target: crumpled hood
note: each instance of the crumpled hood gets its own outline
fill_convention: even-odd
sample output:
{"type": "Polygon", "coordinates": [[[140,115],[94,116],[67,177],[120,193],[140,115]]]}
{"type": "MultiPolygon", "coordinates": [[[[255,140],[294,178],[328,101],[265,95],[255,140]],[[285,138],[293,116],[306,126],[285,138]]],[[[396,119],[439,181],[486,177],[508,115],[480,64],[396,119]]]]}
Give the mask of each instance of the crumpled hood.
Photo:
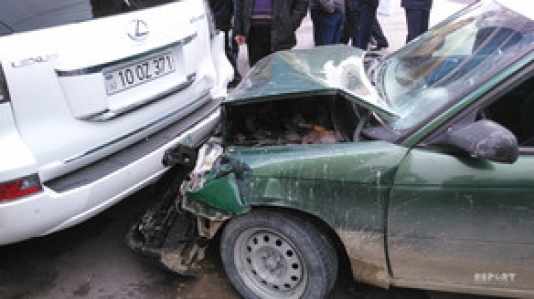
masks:
{"type": "Polygon", "coordinates": [[[238,87],[229,94],[223,105],[243,104],[249,101],[258,101],[278,99],[290,99],[295,96],[341,94],[350,100],[378,113],[384,117],[396,117],[396,115],[378,94],[365,74],[364,63],[364,52],[354,47],[345,45],[334,45],[305,49],[280,51],[266,57],[258,62],[250,71],[238,87]]]}

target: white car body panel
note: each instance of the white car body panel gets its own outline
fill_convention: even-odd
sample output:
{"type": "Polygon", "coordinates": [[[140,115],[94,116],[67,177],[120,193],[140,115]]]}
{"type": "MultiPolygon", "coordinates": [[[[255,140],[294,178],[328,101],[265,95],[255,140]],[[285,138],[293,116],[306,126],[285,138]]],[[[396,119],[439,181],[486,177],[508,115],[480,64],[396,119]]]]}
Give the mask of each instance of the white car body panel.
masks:
{"type": "MultiPolygon", "coordinates": [[[[12,201],[0,202],[0,245],[7,244],[54,232],[81,222],[100,212],[155,180],[169,168],[161,163],[165,150],[180,143],[196,146],[209,136],[217,124],[219,112],[213,100],[226,95],[226,85],[232,79],[233,69],[225,57],[222,33],[213,36],[208,25],[210,17],[202,0],[185,0],[77,23],[0,36],[0,62],[10,98],[6,103],[0,99],[0,146],[0,172],[0,183],[37,173],[43,185],[43,192],[12,201]],[[175,64],[175,71],[112,95],[106,92],[106,72],[152,58],[161,53],[171,53],[175,64]],[[155,134],[170,126],[175,126],[185,118],[189,118],[187,126],[158,137],[161,146],[149,150],[128,162],[119,158],[117,153],[132,148],[144,140],[150,142],[155,134]],[[71,175],[97,163],[110,165],[108,171],[96,174],[85,182],[63,183],[61,188],[50,187],[51,181],[68,180],[71,175]],[[140,20],[146,27],[137,41],[128,36],[136,33],[135,25],[140,20]],[[214,107],[199,111],[208,105],[214,107]]],[[[89,1],[80,0],[75,3],[81,14],[88,12],[89,1]]],[[[13,21],[23,27],[29,23],[13,21]]],[[[11,4],[6,2],[0,6],[7,7],[11,4]]]]}

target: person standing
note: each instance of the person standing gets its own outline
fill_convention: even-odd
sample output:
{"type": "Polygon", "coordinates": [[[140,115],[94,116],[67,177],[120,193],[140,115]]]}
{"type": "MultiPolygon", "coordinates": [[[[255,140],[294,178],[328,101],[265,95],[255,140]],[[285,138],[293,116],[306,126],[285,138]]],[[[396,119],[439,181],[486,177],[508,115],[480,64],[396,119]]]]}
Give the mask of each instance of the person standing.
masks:
{"type": "Polygon", "coordinates": [[[427,31],[429,27],[430,13],[432,5],[432,0],[401,0],[401,5],[404,9],[406,18],[407,32],[406,43],[411,41],[423,33],[427,31]]]}
{"type": "Polygon", "coordinates": [[[345,18],[340,39],[340,43],[347,44],[352,40],[352,45],[354,45],[354,41],[353,39],[356,35],[357,30],[357,26],[358,20],[357,22],[358,15],[356,10],[355,10],[357,6],[358,0],[345,0],[345,18]]]}
{"type": "Polygon", "coordinates": [[[232,20],[234,13],[234,5],[232,0],[209,0],[210,7],[213,12],[215,21],[215,25],[216,29],[223,31],[225,35],[225,53],[234,70],[234,78],[227,86],[231,88],[236,86],[241,80],[241,76],[238,70],[236,56],[233,52],[231,40],[232,20]]]}
{"type": "Polygon", "coordinates": [[[247,44],[249,63],[252,68],[260,59],[276,51],[291,49],[297,44],[296,30],[298,29],[308,10],[309,0],[235,0],[236,7],[234,23],[235,39],[238,45],[247,44]]]}
{"type": "MultiPolygon", "coordinates": [[[[359,12],[357,11],[360,0],[346,0],[346,16],[342,34],[340,42],[346,44],[350,41],[352,41],[352,45],[356,47],[356,42],[358,33],[359,19],[359,12]]],[[[380,51],[381,49],[389,47],[389,43],[387,38],[384,34],[381,26],[378,19],[376,13],[371,28],[371,32],[370,43],[374,46],[369,49],[372,51],[380,51]]]]}
{"type": "Polygon", "coordinates": [[[389,43],[387,38],[384,33],[380,24],[377,16],[376,15],[372,26],[372,28],[371,39],[375,42],[373,47],[369,50],[374,51],[379,51],[384,48],[388,48],[389,47],[389,43]]]}
{"type": "Polygon", "coordinates": [[[310,0],[310,15],[313,25],[313,32],[314,42],[316,46],[335,44],[340,43],[345,16],[345,0],[310,0]]]}
{"type": "Polygon", "coordinates": [[[363,50],[367,50],[369,42],[370,42],[373,30],[373,25],[377,16],[377,11],[379,3],[379,0],[358,0],[355,9],[358,15],[357,18],[357,29],[356,36],[353,37],[354,42],[353,44],[354,46],[363,50]]]}

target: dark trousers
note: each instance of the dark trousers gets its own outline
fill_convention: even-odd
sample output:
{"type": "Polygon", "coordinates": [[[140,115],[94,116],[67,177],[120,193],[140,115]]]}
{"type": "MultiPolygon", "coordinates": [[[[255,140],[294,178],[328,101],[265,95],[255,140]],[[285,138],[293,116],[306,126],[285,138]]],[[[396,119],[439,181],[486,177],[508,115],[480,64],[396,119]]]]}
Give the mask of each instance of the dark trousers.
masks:
{"type": "Polygon", "coordinates": [[[356,8],[358,21],[358,30],[356,35],[355,40],[354,46],[364,50],[366,50],[372,35],[372,30],[373,24],[375,20],[378,7],[378,0],[359,0],[356,8]]]}
{"type": "Polygon", "coordinates": [[[340,42],[342,27],[343,27],[344,17],[342,12],[337,10],[333,13],[329,13],[319,8],[315,8],[310,10],[310,15],[312,20],[313,26],[313,30],[314,42],[316,46],[335,44],[340,42]]]}
{"type": "Polygon", "coordinates": [[[406,22],[407,26],[407,31],[406,44],[428,30],[429,26],[430,10],[412,9],[405,9],[406,22]]]}
{"type": "Polygon", "coordinates": [[[376,16],[372,26],[372,38],[375,39],[377,46],[389,47],[389,44],[387,39],[383,32],[383,31],[377,17],[376,16]]]}
{"type": "Polygon", "coordinates": [[[354,46],[354,40],[358,30],[357,25],[358,27],[358,15],[356,9],[358,0],[346,0],[346,13],[345,18],[344,25],[342,29],[342,33],[340,38],[340,42],[344,44],[348,44],[348,42],[352,39],[352,43],[354,46]]]}
{"type": "Polygon", "coordinates": [[[274,52],[271,46],[271,26],[252,26],[250,29],[247,40],[247,46],[249,62],[250,67],[252,67],[260,60],[264,57],[274,52]]]}
{"type": "Polygon", "coordinates": [[[230,32],[228,31],[224,31],[225,35],[225,53],[234,70],[234,80],[240,81],[241,80],[241,76],[239,73],[237,65],[237,60],[236,62],[237,55],[234,55],[233,51],[232,42],[232,37],[230,32]]]}
{"type": "MultiPolygon", "coordinates": [[[[355,46],[356,38],[358,32],[356,27],[357,25],[357,21],[354,21],[354,14],[347,12],[347,16],[343,30],[340,40],[341,43],[348,44],[351,39],[352,41],[352,45],[355,46]]],[[[389,47],[389,43],[387,38],[384,33],[380,24],[376,16],[373,23],[372,28],[371,38],[376,41],[377,46],[385,47],[389,47]]]]}

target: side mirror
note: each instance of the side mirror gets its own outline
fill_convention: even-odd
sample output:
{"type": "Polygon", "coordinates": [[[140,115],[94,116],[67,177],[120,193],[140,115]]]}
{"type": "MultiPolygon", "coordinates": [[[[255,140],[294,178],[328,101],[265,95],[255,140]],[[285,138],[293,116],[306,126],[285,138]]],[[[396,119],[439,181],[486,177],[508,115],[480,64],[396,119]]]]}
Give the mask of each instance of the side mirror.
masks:
{"type": "Polygon", "coordinates": [[[513,163],[517,160],[518,154],[518,143],[514,134],[504,127],[490,120],[481,120],[452,131],[447,134],[447,144],[455,146],[468,152],[471,156],[483,158],[496,162],[509,163],[513,163]]]}

